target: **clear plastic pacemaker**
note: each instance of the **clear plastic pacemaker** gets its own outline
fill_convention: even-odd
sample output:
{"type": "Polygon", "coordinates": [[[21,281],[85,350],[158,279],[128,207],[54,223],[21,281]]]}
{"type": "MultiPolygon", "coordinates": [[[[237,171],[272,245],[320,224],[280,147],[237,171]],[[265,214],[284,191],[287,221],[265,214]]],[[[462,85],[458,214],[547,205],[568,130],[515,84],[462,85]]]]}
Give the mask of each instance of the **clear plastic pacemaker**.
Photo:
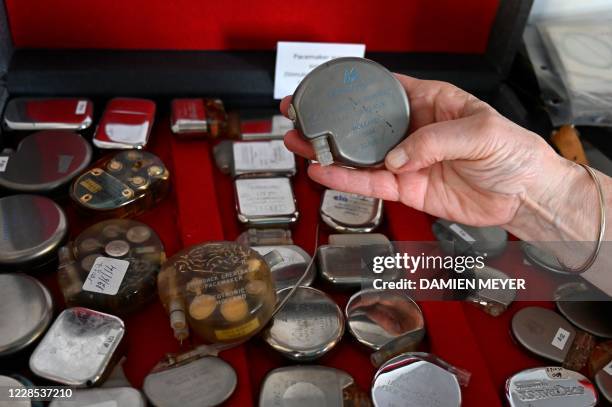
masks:
{"type": "Polygon", "coordinates": [[[102,159],[73,182],[70,192],[71,197],[78,207],[89,213],[99,214],[108,217],[125,217],[140,213],[150,208],[166,196],[169,186],[169,171],[161,160],[153,154],[145,151],[130,150],[120,152],[102,159]]]}
{"type": "Polygon", "coordinates": [[[114,219],[95,224],[84,231],[59,251],[60,263],[58,274],[58,280],[67,305],[72,306],[82,306],[123,316],[140,308],[155,298],[157,277],[162,264],[165,260],[164,248],[157,234],[147,225],[133,220],[123,219],[114,219]]]}
{"type": "Polygon", "coordinates": [[[184,249],[173,256],[165,263],[158,278],[158,287],[160,298],[170,317],[170,322],[177,339],[182,341],[189,336],[188,326],[197,334],[210,343],[232,343],[244,341],[259,332],[270,320],[276,301],[276,292],[270,268],[281,259],[275,258],[277,251],[267,254],[266,259],[253,249],[233,242],[212,242],[197,245],[184,249]]]}

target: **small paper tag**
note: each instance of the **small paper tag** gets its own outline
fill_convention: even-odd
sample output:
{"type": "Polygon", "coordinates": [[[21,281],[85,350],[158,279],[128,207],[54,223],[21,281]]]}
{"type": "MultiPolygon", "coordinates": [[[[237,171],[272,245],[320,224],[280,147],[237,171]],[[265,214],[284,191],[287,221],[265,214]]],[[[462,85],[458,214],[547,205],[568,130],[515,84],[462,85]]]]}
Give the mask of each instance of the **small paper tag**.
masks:
{"type": "Polygon", "coordinates": [[[75,112],[75,114],[80,115],[85,113],[86,112],[87,104],[87,100],[79,100],[76,107],[75,112]]]}
{"type": "Polygon", "coordinates": [[[0,172],[5,172],[8,164],[9,158],[9,156],[0,156],[0,172]]]}
{"type": "Polygon", "coordinates": [[[271,140],[273,141],[249,142],[237,142],[233,143],[233,153],[236,173],[268,171],[278,171],[285,170],[292,173],[295,169],[295,155],[287,149],[282,140],[271,140]]]}
{"type": "Polygon", "coordinates": [[[357,44],[321,43],[303,42],[278,42],[277,46],[277,50],[274,87],[274,98],[279,99],[292,94],[303,78],[312,70],[321,64],[335,58],[352,56],[355,57],[363,57],[365,54],[365,44],[357,44]]]}
{"type": "Polygon", "coordinates": [[[470,243],[474,243],[476,240],[466,231],[458,225],[454,223],[449,226],[449,228],[467,242],[470,243]]]}
{"type": "Polygon", "coordinates": [[[550,379],[566,379],[567,377],[567,373],[566,375],[567,370],[562,367],[547,367],[546,369],[546,373],[550,379]]]}
{"type": "Polygon", "coordinates": [[[570,332],[560,327],[554,337],[552,342],[551,343],[552,345],[560,350],[564,349],[568,340],[570,336],[570,332]]]}
{"type": "Polygon", "coordinates": [[[118,291],[130,263],[125,260],[103,257],[98,257],[95,261],[87,278],[83,286],[83,290],[98,293],[110,295],[116,295],[118,291]]]}
{"type": "Polygon", "coordinates": [[[612,361],[609,362],[603,369],[608,375],[612,376],[612,361]]]}

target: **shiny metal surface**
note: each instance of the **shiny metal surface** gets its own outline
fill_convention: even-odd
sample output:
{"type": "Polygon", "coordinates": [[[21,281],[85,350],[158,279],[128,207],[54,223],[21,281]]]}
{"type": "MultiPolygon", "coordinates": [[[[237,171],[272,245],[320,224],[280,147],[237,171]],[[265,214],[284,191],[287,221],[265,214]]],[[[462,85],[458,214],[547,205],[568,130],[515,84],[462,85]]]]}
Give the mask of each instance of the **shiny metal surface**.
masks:
{"type": "Polygon", "coordinates": [[[386,154],[406,136],[409,124],[410,108],[406,92],[395,76],[378,63],[362,58],[347,57],[334,59],[320,65],[309,73],[300,83],[293,96],[289,117],[294,120],[296,126],[305,138],[311,141],[317,152],[317,161],[324,165],[330,164],[334,161],[352,166],[364,167],[377,165],[383,161],[386,154]]]}
{"type": "MultiPolygon", "coordinates": [[[[15,191],[47,193],[67,184],[77,175],[85,169],[91,160],[92,150],[88,142],[79,134],[67,131],[46,130],[31,134],[22,140],[15,151],[8,155],[8,160],[5,171],[0,172],[0,187],[15,191]]],[[[0,153],[0,157],[8,154],[0,153]]]]}
{"type": "Polygon", "coordinates": [[[24,348],[39,338],[48,327],[53,315],[53,305],[50,293],[42,284],[32,277],[21,274],[0,274],[0,331],[0,356],[12,354],[24,348]]]}
{"type": "Polygon", "coordinates": [[[432,226],[432,231],[437,239],[440,243],[440,247],[447,253],[454,254],[465,254],[470,253],[483,256],[486,254],[488,258],[494,257],[502,254],[507,246],[508,235],[506,231],[499,227],[475,227],[457,223],[443,219],[438,219],[432,226]]]}
{"type": "Polygon", "coordinates": [[[598,389],[602,397],[610,403],[612,403],[612,361],[610,361],[603,369],[596,373],[594,379],[598,389]]]}
{"type": "Polygon", "coordinates": [[[379,350],[382,346],[399,337],[406,336],[414,339],[413,343],[414,347],[422,340],[425,334],[425,324],[423,315],[418,305],[403,292],[386,290],[367,289],[358,292],[349,299],[345,311],[349,330],[359,342],[375,350],[379,350]]]}
{"type": "Polygon", "coordinates": [[[30,370],[40,377],[70,386],[81,387],[93,386],[100,382],[109,371],[116,358],[116,352],[125,332],[124,324],[122,320],[114,316],[83,308],[76,307],[64,310],[58,317],[34,351],[30,358],[30,370]]]}
{"type": "Polygon", "coordinates": [[[379,226],[382,220],[383,206],[383,201],[379,199],[327,189],[323,194],[320,210],[320,214],[321,218],[327,225],[340,232],[357,233],[366,233],[370,232],[379,226]]]}
{"type": "Polygon", "coordinates": [[[50,403],[49,407],[78,407],[82,406],[97,407],[145,407],[146,403],[145,399],[139,391],[130,387],[118,387],[114,388],[106,388],[79,390],[74,390],[70,399],[55,399],[50,403]]]}
{"type": "MultiPolygon", "coordinates": [[[[15,389],[23,389],[26,387],[21,382],[10,376],[0,375],[0,389],[3,389],[4,394],[8,388],[15,389]]],[[[10,400],[6,400],[4,399],[0,399],[0,407],[29,407],[32,405],[30,399],[27,398],[10,400]]]]}
{"type": "MultiPolygon", "coordinates": [[[[516,297],[516,290],[511,288],[497,289],[490,289],[485,288],[469,293],[467,299],[479,307],[492,316],[500,316],[514,301],[516,297]]],[[[511,279],[508,275],[492,267],[486,266],[482,268],[473,270],[474,278],[480,280],[490,280],[494,279],[503,280],[511,279]]]]}
{"type": "MultiPolygon", "coordinates": [[[[253,246],[252,249],[260,253],[262,256],[275,250],[279,253],[283,260],[279,263],[271,267],[272,276],[274,280],[277,292],[286,288],[294,286],[304,273],[312,257],[297,245],[277,245],[275,246],[253,246]]],[[[314,280],[316,273],[316,267],[311,267],[301,285],[306,286],[310,286],[314,280]]]]}
{"type": "Polygon", "coordinates": [[[96,147],[106,149],[142,149],[147,145],[155,117],[156,107],[155,103],[149,99],[127,98],[114,98],[108,102],[106,106],[97,128],[93,139],[93,143],[96,147]]]}
{"type": "Polygon", "coordinates": [[[323,366],[311,365],[307,366],[295,366],[283,367],[272,370],[265,378],[260,392],[259,407],[343,407],[343,390],[352,385],[354,381],[350,375],[340,370],[323,366]]]}
{"type": "Polygon", "coordinates": [[[378,407],[399,406],[408,405],[422,407],[434,406],[439,407],[457,407],[461,405],[461,391],[457,377],[452,373],[434,363],[407,354],[396,357],[381,366],[374,377],[371,393],[373,404],[378,407]]]}
{"type": "Polygon", "coordinates": [[[39,264],[53,259],[57,250],[67,235],[67,223],[65,214],[60,207],[48,198],[34,195],[12,195],[0,199],[0,266],[17,267],[39,264]]]}
{"type": "Polygon", "coordinates": [[[588,407],[597,405],[597,394],[592,383],[582,374],[559,367],[540,367],[519,372],[508,379],[506,383],[506,396],[508,403],[511,407],[588,407]]]}
{"type": "Polygon", "coordinates": [[[247,226],[255,227],[286,226],[296,222],[299,215],[293,190],[290,180],[286,177],[247,177],[235,179],[234,183],[238,220],[247,226]]]}
{"type": "Polygon", "coordinates": [[[541,249],[540,249],[533,245],[528,243],[522,243],[521,248],[526,260],[530,263],[545,270],[555,273],[560,274],[570,275],[571,273],[564,270],[564,268],[554,256],[541,249]]]}
{"type": "Polygon", "coordinates": [[[92,124],[93,108],[93,104],[90,100],[79,98],[24,98],[19,97],[13,99],[8,102],[4,113],[4,123],[7,128],[11,130],[82,130],[87,128],[92,124]]]}
{"type": "Polygon", "coordinates": [[[237,383],[237,376],[234,370],[228,363],[217,357],[207,356],[188,363],[149,374],[144,381],[143,390],[150,402],[157,407],[210,407],[219,405],[229,398],[235,390],[237,383]]]}
{"type": "Polygon", "coordinates": [[[527,349],[537,355],[558,363],[563,363],[575,337],[576,331],[571,324],[560,315],[553,311],[539,307],[527,307],[518,311],[513,317],[511,325],[512,332],[517,341],[527,349]]]}
{"type": "MultiPolygon", "coordinates": [[[[344,317],[339,307],[331,298],[321,291],[308,287],[299,287],[285,305],[273,318],[269,326],[263,333],[263,338],[270,346],[290,359],[302,361],[307,360],[313,360],[320,357],[332,349],[340,340],[344,332],[344,317]]],[[[287,294],[292,288],[288,288],[278,293],[280,298],[287,294]]]]}
{"type": "Polygon", "coordinates": [[[612,302],[600,301],[557,301],[556,304],[559,311],[564,317],[577,327],[595,336],[608,339],[612,337],[612,302]]]}

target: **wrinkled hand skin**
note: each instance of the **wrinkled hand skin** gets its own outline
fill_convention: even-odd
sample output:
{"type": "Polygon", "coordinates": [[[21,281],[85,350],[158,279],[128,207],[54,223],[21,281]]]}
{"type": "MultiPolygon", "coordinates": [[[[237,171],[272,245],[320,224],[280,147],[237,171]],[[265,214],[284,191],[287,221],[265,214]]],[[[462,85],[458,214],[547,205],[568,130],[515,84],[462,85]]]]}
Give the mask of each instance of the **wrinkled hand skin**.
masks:
{"type": "MultiPolygon", "coordinates": [[[[457,87],[444,82],[420,80],[397,74],[409,97],[411,109],[411,122],[410,135],[387,155],[383,168],[369,169],[350,169],[334,165],[325,167],[315,164],[309,165],[308,174],[313,180],[333,189],[396,201],[438,217],[476,226],[509,225],[514,221],[519,209],[527,198],[536,202],[546,201],[555,206],[552,201],[567,189],[567,182],[575,173],[573,165],[560,157],[542,138],[504,118],[489,105],[457,87]]],[[[309,143],[294,130],[287,133],[285,143],[290,150],[307,158],[315,156],[309,143]]],[[[290,100],[289,96],[281,102],[281,111],[286,115],[290,100]]]]}

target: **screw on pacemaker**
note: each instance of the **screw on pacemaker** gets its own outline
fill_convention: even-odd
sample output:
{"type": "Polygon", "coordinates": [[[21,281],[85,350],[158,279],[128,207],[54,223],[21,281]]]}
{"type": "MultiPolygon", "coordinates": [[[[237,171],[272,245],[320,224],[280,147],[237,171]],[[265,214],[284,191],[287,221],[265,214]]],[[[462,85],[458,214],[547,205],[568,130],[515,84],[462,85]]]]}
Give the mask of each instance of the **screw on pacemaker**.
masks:
{"type": "Polygon", "coordinates": [[[322,166],[332,165],[334,161],[330,150],[328,142],[326,137],[322,136],[314,139],[311,142],[315,152],[317,162],[322,166]]]}

